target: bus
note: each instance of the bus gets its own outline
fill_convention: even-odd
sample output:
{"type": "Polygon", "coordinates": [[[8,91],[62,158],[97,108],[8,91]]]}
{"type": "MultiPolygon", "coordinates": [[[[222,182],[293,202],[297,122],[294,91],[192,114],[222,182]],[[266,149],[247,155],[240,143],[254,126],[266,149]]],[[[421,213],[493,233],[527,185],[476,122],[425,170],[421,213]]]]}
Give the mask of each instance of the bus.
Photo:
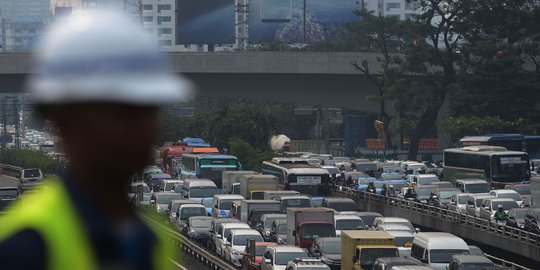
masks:
{"type": "Polygon", "coordinates": [[[532,135],[510,134],[489,134],[481,136],[467,136],[460,139],[459,144],[460,147],[480,145],[484,145],[499,146],[504,147],[508,150],[515,151],[520,151],[527,152],[530,159],[540,159],[540,135],[532,135]]]}
{"type": "Polygon", "coordinates": [[[530,175],[529,158],[527,152],[511,151],[499,146],[489,146],[481,145],[479,146],[470,146],[459,148],[445,149],[443,160],[444,164],[443,175],[443,180],[451,182],[455,184],[458,179],[483,179],[490,183],[493,188],[503,188],[507,184],[525,182],[530,182],[530,175]]]}
{"type": "Polygon", "coordinates": [[[263,161],[261,173],[277,176],[280,190],[295,190],[301,193],[309,195],[320,195],[324,196],[330,194],[330,176],[327,170],[317,166],[311,165],[304,159],[284,158],[275,158],[270,161],[263,161]]]}
{"type": "Polygon", "coordinates": [[[238,171],[243,169],[237,157],[231,155],[211,154],[183,154],[182,157],[180,167],[180,175],[181,179],[208,179],[213,181],[219,189],[222,185],[222,171],[238,171]]]}

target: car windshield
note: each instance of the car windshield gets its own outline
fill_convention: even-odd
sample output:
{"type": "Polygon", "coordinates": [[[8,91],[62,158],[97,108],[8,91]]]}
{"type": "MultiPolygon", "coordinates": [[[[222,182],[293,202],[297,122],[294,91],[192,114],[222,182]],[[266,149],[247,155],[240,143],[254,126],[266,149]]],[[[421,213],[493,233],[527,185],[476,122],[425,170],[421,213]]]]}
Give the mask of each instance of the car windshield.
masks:
{"type": "Polygon", "coordinates": [[[24,172],[23,177],[26,178],[39,177],[41,176],[40,173],[39,169],[25,169],[24,172]]]}
{"type": "Polygon", "coordinates": [[[13,196],[17,196],[19,193],[17,189],[2,189],[4,190],[0,190],[0,195],[1,197],[5,196],[9,196],[9,197],[13,196]]]}
{"type": "Polygon", "coordinates": [[[304,224],[300,229],[300,233],[302,237],[302,238],[306,239],[313,238],[326,237],[330,237],[335,236],[335,230],[333,225],[331,224],[317,224],[313,223],[315,224],[304,224]]]}
{"type": "Polygon", "coordinates": [[[524,219],[528,210],[526,209],[514,209],[512,212],[511,216],[515,217],[517,219],[524,219]]]}
{"type": "Polygon", "coordinates": [[[287,225],[285,224],[280,224],[278,228],[278,234],[283,235],[287,234],[287,225]]]}
{"type": "Polygon", "coordinates": [[[356,211],[357,209],[357,208],[356,204],[351,202],[352,203],[332,203],[328,206],[331,208],[337,211],[356,211]]]}
{"type": "Polygon", "coordinates": [[[405,222],[405,221],[403,222],[387,222],[383,223],[389,228],[395,227],[398,228],[408,227],[411,231],[416,231],[410,222],[405,222]]]}
{"type": "Polygon", "coordinates": [[[460,254],[469,254],[468,250],[438,249],[433,249],[429,251],[430,264],[431,263],[445,263],[447,264],[451,262],[452,258],[453,255],[460,254]]]}
{"type": "Polygon", "coordinates": [[[418,188],[416,191],[417,195],[420,197],[426,197],[430,196],[430,195],[432,191],[432,189],[430,188],[418,188]]]}
{"type": "Polygon", "coordinates": [[[508,198],[512,199],[516,201],[519,201],[523,200],[521,196],[517,193],[501,193],[497,196],[500,198],[508,198]]]}
{"type": "Polygon", "coordinates": [[[158,195],[157,198],[157,203],[160,204],[167,204],[171,202],[173,200],[178,200],[182,199],[180,195],[178,194],[165,194],[161,195],[158,195]]]}
{"type": "Polygon", "coordinates": [[[399,255],[397,249],[398,248],[363,248],[361,251],[359,259],[362,267],[362,269],[372,269],[374,264],[375,260],[382,257],[398,257],[399,255]]]}
{"type": "Polygon", "coordinates": [[[190,198],[199,198],[212,197],[219,192],[218,191],[215,187],[194,187],[190,189],[190,198]]]}
{"type": "Polygon", "coordinates": [[[211,219],[207,218],[202,219],[196,218],[191,220],[191,227],[198,228],[209,228],[211,223],[211,219]]]}
{"type": "Polygon", "coordinates": [[[455,191],[440,191],[439,194],[439,198],[442,199],[449,199],[454,195],[459,193],[462,191],[457,190],[455,191]]]}
{"type": "Polygon", "coordinates": [[[531,186],[514,186],[513,189],[514,190],[518,192],[519,194],[524,195],[530,195],[531,193],[531,186]]]}
{"type": "Polygon", "coordinates": [[[276,255],[276,259],[275,264],[278,265],[287,265],[289,261],[291,261],[297,258],[303,258],[308,257],[306,253],[304,252],[278,252],[276,255]]]}
{"type": "Polygon", "coordinates": [[[469,199],[469,196],[458,196],[458,203],[461,204],[466,204],[469,199]]]}
{"type": "Polygon", "coordinates": [[[285,207],[311,207],[311,203],[309,199],[284,199],[284,203],[285,207]]]}
{"type": "Polygon", "coordinates": [[[234,200],[220,200],[219,208],[222,210],[231,210],[232,204],[234,200]]]}
{"type": "Polygon", "coordinates": [[[472,193],[489,193],[490,189],[489,185],[486,183],[478,183],[476,184],[466,184],[465,187],[465,192],[472,193]]]}
{"type": "Polygon", "coordinates": [[[321,207],[323,199],[324,198],[312,198],[311,201],[311,206],[314,207],[321,207]]]}
{"type": "Polygon", "coordinates": [[[359,228],[361,229],[365,229],[362,227],[364,226],[361,219],[341,219],[336,221],[336,230],[355,230],[359,228]]]}
{"type": "Polygon", "coordinates": [[[204,208],[200,207],[186,207],[182,209],[181,208],[180,219],[182,220],[186,220],[190,217],[195,216],[206,216],[206,211],[204,208]]]}
{"type": "Polygon", "coordinates": [[[263,242],[264,240],[260,234],[258,235],[237,235],[233,238],[232,243],[233,245],[246,246],[249,240],[254,240],[257,242],[263,242]]]}
{"type": "Polygon", "coordinates": [[[324,242],[324,243],[321,248],[324,254],[341,254],[341,242],[339,241],[331,241],[327,242],[324,242]]]}

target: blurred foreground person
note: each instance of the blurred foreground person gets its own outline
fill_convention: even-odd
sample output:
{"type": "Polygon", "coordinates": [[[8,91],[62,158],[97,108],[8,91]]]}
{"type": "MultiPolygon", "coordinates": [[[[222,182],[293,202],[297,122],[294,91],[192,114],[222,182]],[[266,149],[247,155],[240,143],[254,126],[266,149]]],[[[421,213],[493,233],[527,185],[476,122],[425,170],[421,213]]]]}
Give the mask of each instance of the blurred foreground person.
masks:
{"type": "Polygon", "coordinates": [[[136,24],[119,13],[101,10],[93,15],[74,13],[71,19],[53,27],[47,34],[37,58],[36,73],[28,80],[28,87],[33,101],[44,116],[54,122],[62,138],[70,165],[62,181],[47,181],[45,188],[29,195],[11,208],[11,213],[0,218],[0,269],[169,269],[173,266],[169,260],[175,255],[171,245],[154,225],[139,217],[129,203],[125,191],[130,182],[130,176],[140,170],[146,165],[158,127],[158,105],[186,100],[188,92],[188,84],[177,77],[167,72],[165,63],[155,41],[136,24]]]}

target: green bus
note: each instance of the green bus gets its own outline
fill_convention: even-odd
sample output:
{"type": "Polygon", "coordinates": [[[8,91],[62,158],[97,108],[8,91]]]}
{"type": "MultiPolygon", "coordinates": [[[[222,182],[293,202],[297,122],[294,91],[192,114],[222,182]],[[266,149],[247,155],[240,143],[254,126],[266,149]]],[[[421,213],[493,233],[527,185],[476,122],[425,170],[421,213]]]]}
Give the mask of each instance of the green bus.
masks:
{"type": "Polygon", "coordinates": [[[465,179],[483,179],[490,183],[493,188],[503,188],[507,184],[529,182],[530,178],[529,158],[527,152],[510,151],[503,147],[479,145],[480,146],[469,146],[460,148],[444,149],[444,160],[443,179],[455,184],[456,180],[465,179]]]}

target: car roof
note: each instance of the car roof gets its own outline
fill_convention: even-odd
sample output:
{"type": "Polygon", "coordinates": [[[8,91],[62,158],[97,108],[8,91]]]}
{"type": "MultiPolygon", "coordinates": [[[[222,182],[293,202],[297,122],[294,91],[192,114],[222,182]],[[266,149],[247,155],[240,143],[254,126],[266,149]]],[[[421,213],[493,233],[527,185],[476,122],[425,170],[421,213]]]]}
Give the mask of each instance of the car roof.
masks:
{"type": "Polygon", "coordinates": [[[458,182],[465,184],[483,183],[487,183],[487,181],[479,179],[460,179],[455,181],[458,182]]]}
{"type": "Polygon", "coordinates": [[[354,200],[350,198],[340,197],[326,197],[322,200],[325,200],[329,202],[355,202],[354,200]]]}
{"type": "Polygon", "coordinates": [[[239,229],[235,229],[231,230],[231,234],[240,235],[257,235],[261,236],[261,235],[257,230],[249,228],[250,229],[244,228],[237,228],[239,229]]]}
{"type": "Polygon", "coordinates": [[[241,195],[237,194],[215,194],[214,197],[222,199],[230,199],[241,200],[245,198],[241,195]]]}
{"type": "Polygon", "coordinates": [[[194,219],[207,220],[211,220],[212,218],[213,217],[205,216],[193,216],[188,218],[190,221],[194,219]]]}
{"type": "Polygon", "coordinates": [[[419,241],[427,243],[428,247],[432,249],[442,248],[442,249],[446,248],[450,246],[462,246],[468,250],[470,249],[464,240],[454,235],[449,233],[439,232],[422,232],[416,234],[415,237],[414,242],[419,241]]]}
{"type": "Polygon", "coordinates": [[[305,250],[301,248],[296,246],[286,245],[280,245],[276,246],[271,246],[267,247],[270,249],[274,249],[277,252],[301,252],[305,253],[305,250]]]}
{"type": "Polygon", "coordinates": [[[452,258],[455,261],[461,263],[493,263],[493,262],[484,256],[478,255],[453,255],[452,258]]]}
{"type": "Polygon", "coordinates": [[[500,193],[518,193],[518,192],[512,189],[494,189],[496,190],[491,190],[491,192],[493,192],[497,194],[500,193]]]}
{"type": "Polygon", "coordinates": [[[408,258],[400,257],[380,257],[376,260],[386,264],[393,263],[400,263],[401,266],[401,263],[405,264],[416,265],[416,262],[408,258]]]}
{"type": "Polygon", "coordinates": [[[341,238],[339,237],[319,237],[321,238],[316,238],[316,240],[314,241],[321,243],[336,242],[341,242],[341,238]]]}
{"type": "Polygon", "coordinates": [[[263,214],[261,218],[269,218],[284,219],[286,218],[286,214],[270,213],[266,214],[263,214]]]}
{"type": "Polygon", "coordinates": [[[392,236],[397,238],[398,237],[414,237],[414,233],[410,229],[408,230],[391,230],[385,231],[392,236]]]}
{"type": "Polygon", "coordinates": [[[220,224],[224,229],[233,228],[251,228],[245,223],[239,222],[236,222],[232,223],[224,223],[220,224]]]}
{"type": "Polygon", "coordinates": [[[408,219],[397,217],[378,217],[375,219],[380,219],[384,221],[385,222],[407,222],[411,223],[410,222],[408,219]]]}

